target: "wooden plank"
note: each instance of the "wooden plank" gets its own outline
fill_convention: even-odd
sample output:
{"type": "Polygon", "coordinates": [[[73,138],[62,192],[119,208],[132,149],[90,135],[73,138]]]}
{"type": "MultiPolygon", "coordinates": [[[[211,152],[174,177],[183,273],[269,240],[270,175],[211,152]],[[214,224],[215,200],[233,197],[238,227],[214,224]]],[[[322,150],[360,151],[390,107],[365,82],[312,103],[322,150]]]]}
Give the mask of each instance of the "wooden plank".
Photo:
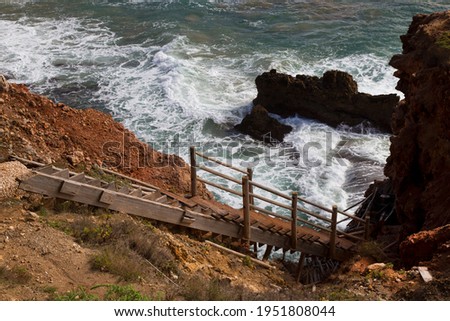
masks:
{"type": "Polygon", "coordinates": [[[116,191],[117,189],[116,190],[116,186],[115,182],[110,182],[106,187],[107,190],[116,191]]]}
{"type": "Polygon", "coordinates": [[[159,188],[153,185],[143,181],[131,177],[117,172],[103,167],[100,167],[100,171],[101,170],[105,172],[122,178],[138,184],[149,188],[155,191],[159,190],[159,188]]]}
{"type": "Polygon", "coordinates": [[[306,209],[305,208],[297,207],[299,212],[301,212],[308,215],[316,218],[320,220],[324,221],[328,223],[332,223],[332,220],[324,216],[317,214],[306,209]]]}
{"type": "Polygon", "coordinates": [[[165,195],[163,195],[159,197],[155,200],[155,202],[162,203],[166,203],[168,200],[167,196],[165,195]]]}
{"type": "Polygon", "coordinates": [[[141,197],[143,196],[142,189],[140,188],[136,188],[138,189],[135,189],[129,193],[129,195],[137,197],[141,197]]]}
{"type": "Polygon", "coordinates": [[[204,179],[198,178],[197,179],[197,180],[203,183],[217,188],[228,192],[235,195],[240,196],[242,196],[242,193],[223,186],[209,181],[204,179]]]}
{"type": "Polygon", "coordinates": [[[91,185],[97,187],[101,187],[102,185],[102,181],[98,179],[88,179],[86,183],[86,184],[91,185]]]}
{"type": "Polygon", "coordinates": [[[195,219],[193,215],[191,215],[189,210],[187,210],[183,216],[181,221],[182,223],[190,225],[195,222],[195,219]]]}
{"type": "Polygon", "coordinates": [[[251,181],[250,184],[255,187],[257,187],[271,193],[279,196],[288,200],[291,200],[291,197],[278,191],[265,186],[259,183],[257,183],[253,181],[251,181]]]}
{"type": "Polygon", "coordinates": [[[190,189],[191,195],[191,197],[195,197],[197,194],[197,181],[196,162],[196,157],[195,146],[191,146],[190,149],[190,165],[191,185],[190,189]]]}
{"type": "Polygon", "coordinates": [[[272,245],[267,245],[265,252],[263,256],[263,259],[261,260],[265,261],[269,259],[267,258],[269,258],[272,251],[273,247],[272,245]]]}
{"type": "Polygon", "coordinates": [[[59,169],[58,169],[51,165],[46,165],[46,166],[36,169],[36,172],[47,174],[53,174],[59,172],[59,169]]]}
{"type": "Polygon", "coordinates": [[[117,194],[116,193],[109,190],[104,190],[101,195],[99,201],[106,204],[111,204],[114,202],[114,198],[115,198],[117,194]]]}
{"type": "Polygon", "coordinates": [[[192,208],[193,207],[197,205],[197,203],[189,199],[174,193],[167,191],[160,191],[169,197],[177,200],[181,203],[186,205],[192,208]]]}
{"type": "Polygon", "coordinates": [[[419,272],[424,282],[427,283],[433,280],[433,278],[429,271],[428,272],[428,268],[423,266],[419,266],[418,269],[419,272]]]}
{"type": "Polygon", "coordinates": [[[70,176],[70,180],[80,182],[84,182],[85,180],[85,175],[84,173],[80,173],[75,175],[71,177],[70,176]]]}
{"type": "Polygon", "coordinates": [[[130,191],[129,187],[128,186],[124,186],[120,188],[118,192],[123,194],[127,194],[128,195],[130,191]]]}
{"type": "Polygon", "coordinates": [[[235,183],[239,185],[241,185],[241,181],[235,178],[221,173],[204,166],[198,166],[197,169],[203,170],[210,173],[214,175],[230,181],[235,183]]]}
{"type": "Polygon", "coordinates": [[[142,198],[147,200],[154,201],[158,198],[161,197],[161,193],[159,192],[152,192],[154,193],[150,193],[143,196],[142,198]]]}
{"type": "Polygon", "coordinates": [[[337,228],[336,224],[337,220],[337,206],[335,205],[333,205],[333,211],[331,219],[332,221],[331,225],[330,242],[330,246],[329,250],[330,256],[333,260],[336,255],[336,234],[337,228]]]}
{"type": "Polygon", "coordinates": [[[225,163],[220,161],[216,159],[205,155],[198,152],[195,152],[195,154],[203,158],[221,165],[232,169],[242,173],[245,174],[247,174],[247,171],[237,168],[225,163]]]}
{"type": "Polygon", "coordinates": [[[209,241],[205,241],[205,243],[206,243],[221,250],[222,251],[227,253],[232,254],[241,258],[248,258],[253,262],[259,265],[268,269],[274,269],[275,267],[269,264],[262,261],[256,259],[235,251],[219,245],[215,243],[209,241]]]}
{"type": "Polygon", "coordinates": [[[69,178],[70,176],[69,170],[67,169],[63,169],[53,173],[52,175],[58,177],[65,178],[69,178]]]}
{"type": "Polygon", "coordinates": [[[64,181],[62,184],[60,189],[59,192],[62,193],[70,195],[77,195],[80,189],[80,185],[78,184],[74,184],[74,182],[68,181],[64,181]]]}

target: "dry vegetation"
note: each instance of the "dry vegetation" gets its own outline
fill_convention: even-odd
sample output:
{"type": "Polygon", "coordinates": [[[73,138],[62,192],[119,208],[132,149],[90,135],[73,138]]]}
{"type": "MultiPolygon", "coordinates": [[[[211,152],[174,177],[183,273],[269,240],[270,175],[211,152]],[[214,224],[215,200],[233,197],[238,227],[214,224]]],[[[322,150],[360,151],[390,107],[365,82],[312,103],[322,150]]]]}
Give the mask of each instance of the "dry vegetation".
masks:
{"type": "Polygon", "coordinates": [[[223,254],[206,244],[186,230],[171,231],[167,226],[146,220],[70,202],[58,201],[29,195],[25,200],[10,199],[0,204],[0,246],[2,250],[0,257],[0,299],[5,300],[211,300],[381,300],[429,298],[434,299],[448,299],[449,287],[446,278],[437,280],[430,286],[423,285],[416,271],[393,270],[393,264],[385,264],[380,269],[366,270],[369,265],[383,259],[383,252],[374,241],[362,245],[360,255],[342,265],[339,271],[324,283],[306,286],[295,284],[291,275],[281,262],[274,262],[278,269],[268,270],[253,264],[250,260],[223,254]]]}

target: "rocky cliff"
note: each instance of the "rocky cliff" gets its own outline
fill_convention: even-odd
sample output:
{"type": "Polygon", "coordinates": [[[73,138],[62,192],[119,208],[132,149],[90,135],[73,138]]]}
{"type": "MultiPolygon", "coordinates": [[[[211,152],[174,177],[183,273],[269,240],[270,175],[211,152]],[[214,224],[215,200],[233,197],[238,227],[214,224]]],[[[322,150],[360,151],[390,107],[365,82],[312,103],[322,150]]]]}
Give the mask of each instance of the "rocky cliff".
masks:
{"type": "Polygon", "coordinates": [[[399,98],[395,94],[374,96],[358,92],[358,87],[352,76],[344,72],[334,70],[325,72],[322,78],[313,76],[299,75],[294,77],[271,70],[259,76],[255,79],[258,94],[253,103],[262,105],[270,112],[286,117],[297,115],[322,121],[332,126],[336,126],[342,123],[352,126],[368,121],[373,125],[386,132],[391,132],[391,116],[399,98]]]}
{"type": "MultiPolygon", "coordinates": [[[[153,184],[161,188],[182,194],[189,193],[190,185],[190,176],[189,167],[179,156],[160,153],[141,141],[121,124],[113,120],[111,116],[93,109],[76,110],[61,103],[57,104],[45,97],[30,92],[26,86],[10,83],[0,74],[0,162],[4,161],[11,154],[45,163],[54,163],[68,165],[76,169],[82,170],[89,169],[93,164],[106,166],[123,173],[153,184]]],[[[205,196],[209,195],[204,186],[199,186],[199,193],[205,196]]]]}
{"type": "Polygon", "coordinates": [[[403,53],[395,56],[391,59],[390,64],[397,69],[395,75],[400,79],[396,88],[405,94],[405,98],[399,104],[395,110],[392,123],[393,134],[389,157],[385,169],[385,174],[391,179],[396,197],[396,211],[399,219],[403,226],[404,236],[422,230],[428,230],[450,223],[450,195],[447,189],[450,181],[450,11],[428,15],[415,15],[406,35],[401,37],[403,44],[403,53]]]}

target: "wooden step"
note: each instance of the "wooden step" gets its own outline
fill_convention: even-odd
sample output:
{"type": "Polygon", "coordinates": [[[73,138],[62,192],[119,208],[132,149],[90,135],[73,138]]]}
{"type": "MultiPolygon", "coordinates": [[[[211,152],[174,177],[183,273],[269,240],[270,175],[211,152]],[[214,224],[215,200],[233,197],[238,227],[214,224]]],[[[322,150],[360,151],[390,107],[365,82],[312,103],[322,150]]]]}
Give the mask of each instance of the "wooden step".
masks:
{"type": "Polygon", "coordinates": [[[181,207],[181,203],[177,200],[173,200],[173,199],[168,203],[170,206],[177,207],[181,207]]]}
{"type": "Polygon", "coordinates": [[[162,203],[168,203],[168,197],[165,195],[163,195],[159,197],[155,200],[155,202],[162,203]]]}
{"type": "Polygon", "coordinates": [[[85,174],[84,173],[80,173],[78,174],[77,174],[71,177],[70,178],[71,181],[81,182],[85,182],[86,181],[85,176],[85,174]]]}
{"type": "Polygon", "coordinates": [[[115,182],[111,182],[104,188],[111,191],[117,191],[117,190],[115,182]]]}
{"type": "Polygon", "coordinates": [[[36,169],[35,171],[39,173],[48,174],[46,175],[51,175],[60,171],[60,170],[51,165],[47,165],[36,169]]]}
{"type": "Polygon", "coordinates": [[[136,188],[138,189],[135,189],[129,193],[129,195],[137,197],[142,197],[143,195],[142,189],[140,188],[136,188]]]}
{"type": "Polygon", "coordinates": [[[147,200],[154,201],[158,198],[161,197],[161,193],[158,191],[155,192],[146,194],[142,198],[147,200]]]}
{"type": "Polygon", "coordinates": [[[64,178],[70,178],[70,173],[68,169],[63,169],[53,173],[52,176],[64,178]]]}

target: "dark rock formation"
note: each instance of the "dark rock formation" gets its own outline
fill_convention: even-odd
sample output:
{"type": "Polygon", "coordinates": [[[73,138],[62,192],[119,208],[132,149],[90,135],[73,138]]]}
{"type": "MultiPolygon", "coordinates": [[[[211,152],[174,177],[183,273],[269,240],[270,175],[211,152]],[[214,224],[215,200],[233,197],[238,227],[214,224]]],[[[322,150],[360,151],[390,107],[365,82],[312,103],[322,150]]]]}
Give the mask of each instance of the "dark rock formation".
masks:
{"type": "Polygon", "coordinates": [[[401,37],[403,44],[403,54],[394,56],[389,64],[398,69],[395,74],[400,79],[396,88],[406,95],[394,112],[392,124],[394,136],[391,140],[391,153],[385,168],[385,174],[391,179],[396,197],[396,213],[403,226],[404,236],[422,230],[428,230],[450,223],[450,194],[447,189],[450,181],[450,41],[445,41],[450,39],[450,11],[428,15],[418,15],[414,17],[407,34],[401,37]]]}
{"type": "Polygon", "coordinates": [[[270,112],[286,117],[297,115],[322,121],[332,126],[336,126],[342,123],[353,126],[369,120],[373,125],[386,132],[391,132],[391,119],[392,113],[399,99],[395,94],[374,96],[358,92],[357,84],[349,74],[341,71],[327,71],[322,78],[312,76],[298,75],[294,77],[271,70],[270,72],[266,72],[256,78],[256,85],[258,93],[253,105],[261,104],[270,112]]]}
{"type": "Polygon", "coordinates": [[[450,225],[446,225],[430,231],[424,231],[408,236],[400,245],[400,255],[404,264],[408,267],[418,264],[423,261],[428,261],[432,258],[434,253],[444,244],[450,241],[450,225]]]}
{"type": "Polygon", "coordinates": [[[275,119],[269,116],[268,111],[264,107],[260,105],[256,105],[248,115],[243,119],[241,123],[235,126],[238,130],[244,133],[249,135],[254,138],[269,143],[271,142],[271,138],[279,141],[283,141],[284,136],[292,130],[292,127],[287,125],[282,124],[275,119]]]}

